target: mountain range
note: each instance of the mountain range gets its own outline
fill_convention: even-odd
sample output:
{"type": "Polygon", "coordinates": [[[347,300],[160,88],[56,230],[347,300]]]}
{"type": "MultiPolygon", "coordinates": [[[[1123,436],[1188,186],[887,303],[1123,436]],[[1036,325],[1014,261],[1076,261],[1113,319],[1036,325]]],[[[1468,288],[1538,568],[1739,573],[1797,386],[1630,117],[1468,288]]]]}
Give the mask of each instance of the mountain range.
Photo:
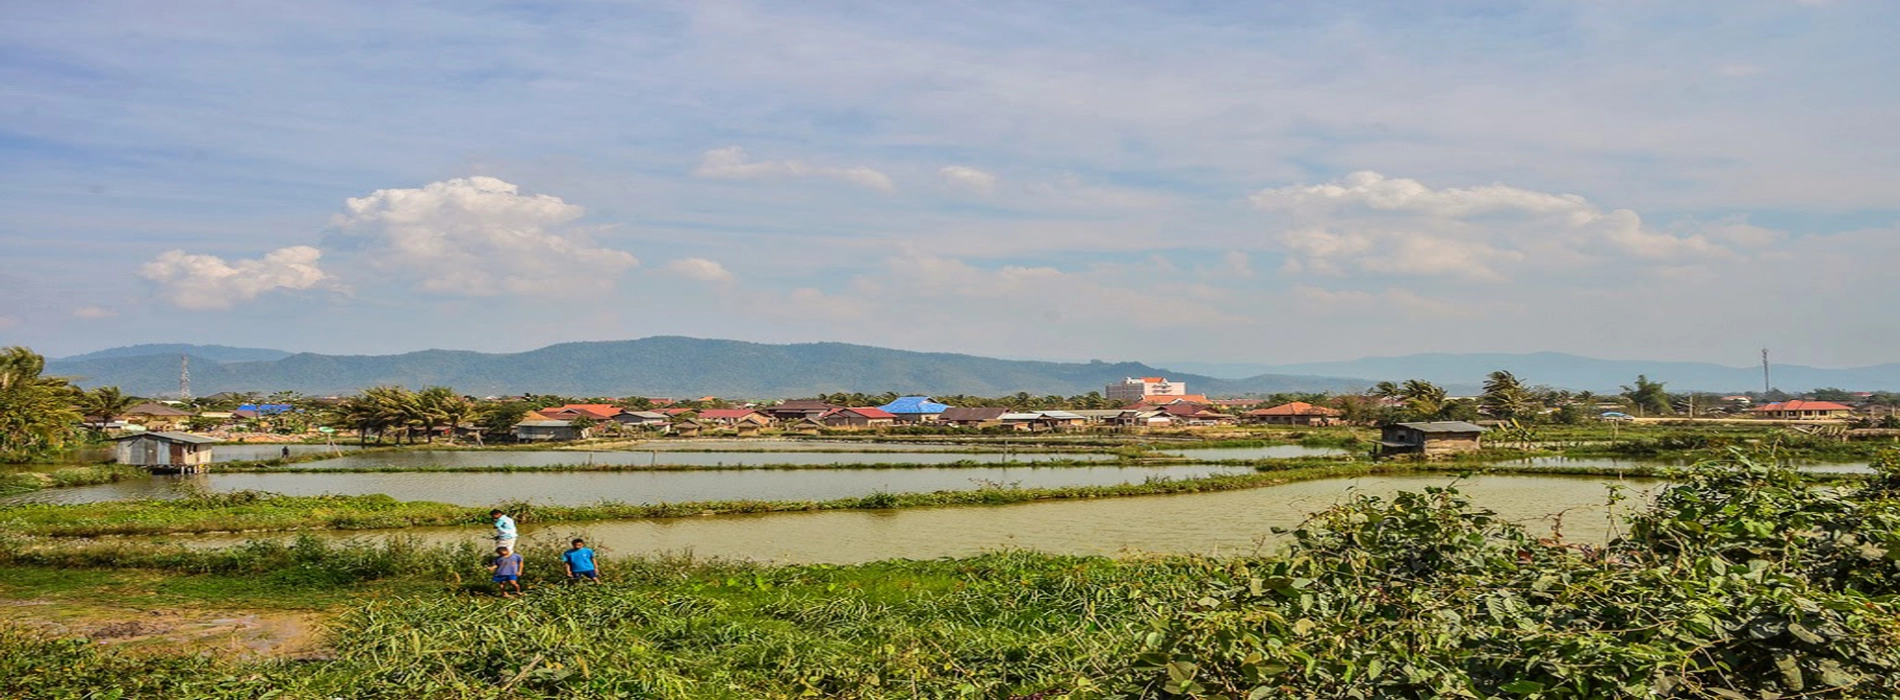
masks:
{"type": "MultiPolygon", "coordinates": [[[[114,385],[136,395],[161,396],[177,393],[180,355],[190,355],[193,393],[294,391],[314,395],[348,394],[374,385],[447,386],[475,395],[533,393],[587,396],[720,396],[754,398],[800,397],[821,393],[897,391],[947,395],[1084,394],[1126,377],[1161,376],[1188,383],[1189,391],[1223,397],[1282,392],[1358,391],[1379,380],[1422,379],[1443,385],[1454,395],[1475,394],[1487,372],[1510,370],[1529,384],[1613,393],[1642,373],[1674,390],[1749,391],[1763,386],[1759,367],[1730,367],[1710,363],[1604,360],[1560,353],[1496,354],[1428,354],[1284,365],[1169,363],[1166,369],[1138,362],[1064,362],[1005,360],[960,354],[915,352],[839,343],[773,344],[678,337],[653,337],[635,340],[564,343],[520,353],[431,350],[391,355],[331,355],[209,345],[156,344],[116,348],[48,361],[48,374],[72,377],[83,387],[114,385]]],[[[1848,369],[1777,365],[1771,368],[1775,388],[1796,392],[1829,386],[1868,391],[1900,391],[1900,363],[1848,369]]]]}
{"type": "Polygon", "coordinates": [[[798,397],[821,393],[898,391],[948,395],[1084,394],[1126,377],[1164,376],[1187,383],[1192,392],[1222,395],[1262,394],[1286,391],[1357,391],[1367,383],[1343,378],[1265,375],[1241,379],[1222,379],[1171,372],[1135,362],[1072,363],[1006,360],[947,353],[926,353],[838,343],[780,345],[678,337],[654,337],[635,340],[564,343],[520,353],[497,354],[438,349],[377,357],[294,353],[271,359],[219,361],[213,357],[233,357],[233,347],[200,353],[191,346],[159,345],[146,355],[119,348],[48,362],[47,373],[71,378],[83,387],[111,385],[142,396],[176,395],[181,354],[191,356],[191,386],[197,396],[226,391],[269,392],[284,390],[316,395],[348,394],[373,385],[446,386],[474,395],[531,393],[588,396],[719,396],[753,398],[798,397]]]}

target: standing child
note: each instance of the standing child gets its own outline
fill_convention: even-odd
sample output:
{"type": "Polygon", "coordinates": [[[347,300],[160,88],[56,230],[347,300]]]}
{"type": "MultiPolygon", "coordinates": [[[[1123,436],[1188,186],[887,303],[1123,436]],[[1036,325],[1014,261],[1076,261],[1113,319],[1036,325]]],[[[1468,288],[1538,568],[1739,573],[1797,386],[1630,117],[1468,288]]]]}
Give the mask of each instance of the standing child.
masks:
{"type": "Polygon", "coordinates": [[[583,539],[577,538],[572,540],[570,549],[564,552],[562,557],[570,582],[585,580],[596,582],[600,581],[596,564],[594,560],[595,552],[590,548],[586,547],[583,539]]]}
{"type": "Polygon", "coordinates": [[[495,533],[493,537],[497,546],[514,549],[517,542],[518,532],[515,520],[496,508],[490,514],[495,533]]]}
{"type": "Polygon", "coordinates": [[[523,564],[523,558],[508,547],[504,546],[496,549],[497,556],[489,568],[493,573],[492,581],[497,585],[497,589],[503,597],[515,597],[523,592],[519,582],[523,564]],[[508,592],[509,587],[513,589],[512,593],[508,592]]]}

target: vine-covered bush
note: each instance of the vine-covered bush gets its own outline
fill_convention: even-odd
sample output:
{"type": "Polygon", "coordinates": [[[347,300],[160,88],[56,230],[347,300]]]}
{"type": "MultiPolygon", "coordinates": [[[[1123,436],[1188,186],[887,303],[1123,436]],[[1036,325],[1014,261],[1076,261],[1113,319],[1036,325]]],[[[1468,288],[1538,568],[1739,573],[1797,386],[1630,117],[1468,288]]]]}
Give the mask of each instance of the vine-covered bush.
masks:
{"type": "Polygon", "coordinates": [[[1471,505],[1454,489],[1433,489],[1388,500],[1364,496],[1320,514],[1296,532],[1292,549],[1282,558],[1232,562],[1200,594],[1164,597],[1124,683],[1103,687],[1104,694],[1249,698],[1284,697],[1847,698],[1900,696],[1900,606],[1892,599],[1900,569],[1900,471],[1885,457],[1880,478],[1864,489],[1807,486],[1798,473],[1739,456],[1689,469],[1648,508],[1630,519],[1630,534],[1603,549],[1544,541],[1471,505]]]}

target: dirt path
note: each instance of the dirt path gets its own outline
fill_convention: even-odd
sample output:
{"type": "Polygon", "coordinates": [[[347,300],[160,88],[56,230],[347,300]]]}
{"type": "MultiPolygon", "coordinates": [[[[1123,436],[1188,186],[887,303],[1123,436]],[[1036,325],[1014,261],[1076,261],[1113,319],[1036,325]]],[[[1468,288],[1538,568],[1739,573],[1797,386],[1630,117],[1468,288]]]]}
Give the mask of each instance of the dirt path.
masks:
{"type": "Polygon", "coordinates": [[[36,628],[61,637],[84,637],[100,644],[147,652],[173,654],[204,654],[227,659],[289,658],[320,658],[328,654],[323,645],[325,615],[303,612],[257,612],[162,609],[148,610],[92,609],[74,610],[71,606],[42,600],[0,602],[0,608],[13,624],[36,628]]]}

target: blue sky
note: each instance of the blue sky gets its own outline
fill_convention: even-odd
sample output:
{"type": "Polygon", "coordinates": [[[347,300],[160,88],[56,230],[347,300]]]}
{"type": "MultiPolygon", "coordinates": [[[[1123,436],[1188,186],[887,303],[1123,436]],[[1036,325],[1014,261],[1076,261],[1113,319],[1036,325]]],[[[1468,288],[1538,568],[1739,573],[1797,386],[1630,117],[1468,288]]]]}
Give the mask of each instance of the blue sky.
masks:
{"type": "Polygon", "coordinates": [[[1788,362],[1834,367],[1900,361],[1890,278],[1900,259],[1900,48],[1900,5],[1872,0],[1727,2],[1157,3],[273,3],[14,3],[0,15],[0,341],[62,355],[135,342],[205,342],[339,353],[385,353],[436,347],[513,352],[555,342],[678,334],[774,342],[841,341],[1011,357],[1277,363],[1436,351],[1565,351],[1604,357],[1747,362],[1765,344],[1788,362]]]}

